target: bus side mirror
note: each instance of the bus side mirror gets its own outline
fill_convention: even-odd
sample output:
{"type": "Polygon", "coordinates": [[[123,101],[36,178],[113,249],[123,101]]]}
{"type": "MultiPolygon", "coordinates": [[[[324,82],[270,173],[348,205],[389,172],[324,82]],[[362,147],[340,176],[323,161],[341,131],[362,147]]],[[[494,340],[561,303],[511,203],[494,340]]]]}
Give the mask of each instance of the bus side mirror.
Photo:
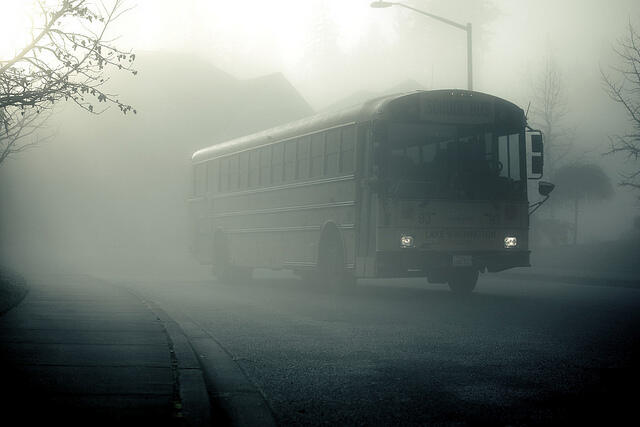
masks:
{"type": "Polygon", "coordinates": [[[543,156],[543,139],[541,134],[532,134],[531,137],[531,149],[532,153],[538,153],[543,156]]]}
{"type": "Polygon", "coordinates": [[[543,157],[541,156],[533,156],[531,159],[531,172],[532,174],[541,175],[543,174],[543,157]]]}
{"type": "Polygon", "coordinates": [[[531,134],[531,171],[530,171],[533,176],[529,177],[529,179],[540,179],[543,174],[543,167],[544,163],[543,156],[543,137],[541,131],[533,131],[537,133],[531,134]]]}
{"type": "Polygon", "coordinates": [[[555,186],[553,183],[548,182],[544,181],[540,181],[538,185],[538,188],[539,194],[545,197],[547,196],[554,190],[555,186]]]}

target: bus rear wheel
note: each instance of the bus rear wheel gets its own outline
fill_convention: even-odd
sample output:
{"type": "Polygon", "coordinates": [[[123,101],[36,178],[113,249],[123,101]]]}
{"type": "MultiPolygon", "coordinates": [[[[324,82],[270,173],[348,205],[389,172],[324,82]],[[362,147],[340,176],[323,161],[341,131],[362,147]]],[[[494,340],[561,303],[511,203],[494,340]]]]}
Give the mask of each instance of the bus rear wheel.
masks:
{"type": "Polygon", "coordinates": [[[451,291],[457,294],[469,294],[474,290],[477,283],[479,273],[478,270],[470,268],[460,268],[451,270],[448,280],[448,284],[451,291]]]}
{"type": "Polygon", "coordinates": [[[325,233],[320,242],[317,269],[315,276],[316,284],[320,286],[328,286],[330,289],[341,290],[351,287],[355,284],[355,277],[345,269],[344,254],[344,247],[338,233],[325,233]]]}

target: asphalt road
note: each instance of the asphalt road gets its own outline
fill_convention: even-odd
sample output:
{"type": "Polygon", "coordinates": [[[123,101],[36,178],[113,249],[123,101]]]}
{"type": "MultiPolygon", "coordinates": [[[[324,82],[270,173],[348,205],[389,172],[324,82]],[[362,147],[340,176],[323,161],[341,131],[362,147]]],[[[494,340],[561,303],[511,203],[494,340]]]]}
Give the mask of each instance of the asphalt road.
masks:
{"type": "Polygon", "coordinates": [[[364,281],[348,294],[339,295],[310,288],[291,275],[265,274],[249,283],[233,286],[213,281],[164,281],[128,283],[133,288],[169,311],[184,313],[222,345],[266,399],[278,424],[353,425],[483,424],[514,425],[619,422],[633,413],[639,376],[636,366],[640,329],[640,290],[504,279],[497,276],[482,276],[474,294],[459,298],[441,285],[429,285],[420,279],[364,281]]]}

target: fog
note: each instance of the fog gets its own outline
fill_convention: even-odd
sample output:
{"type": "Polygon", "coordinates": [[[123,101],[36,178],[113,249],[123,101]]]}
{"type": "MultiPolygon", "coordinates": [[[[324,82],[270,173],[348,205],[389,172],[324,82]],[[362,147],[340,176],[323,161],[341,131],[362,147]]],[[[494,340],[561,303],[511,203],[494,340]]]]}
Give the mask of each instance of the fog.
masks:
{"type": "MultiPolygon", "coordinates": [[[[21,269],[35,266],[119,276],[178,276],[209,273],[207,267],[198,265],[189,255],[187,202],[190,190],[190,158],[195,149],[383,94],[418,89],[466,88],[466,40],[464,32],[401,8],[371,9],[368,0],[250,1],[139,1],[113,28],[119,46],[136,52],[137,77],[114,72],[108,85],[139,113],[125,116],[112,109],[98,116],[90,115],[71,104],[60,104],[41,133],[41,144],[0,164],[0,263],[21,269]]],[[[614,184],[620,180],[619,172],[635,167],[620,156],[606,156],[609,135],[624,133],[630,126],[622,108],[611,101],[603,91],[600,70],[617,65],[612,46],[624,35],[629,20],[640,26],[640,5],[636,0],[596,1],[517,1],[406,1],[411,5],[461,23],[473,23],[474,90],[500,96],[525,108],[535,100],[535,85],[549,56],[554,58],[562,74],[567,113],[560,124],[571,131],[572,150],[568,158],[600,164],[614,184]]],[[[638,194],[616,186],[613,199],[583,205],[579,244],[615,240],[630,235],[638,212],[638,194]]],[[[557,207],[557,215],[571,219],[571,209],[557,207]]],[[[536,215],[549,215],[543,208],[536,215]]]]}

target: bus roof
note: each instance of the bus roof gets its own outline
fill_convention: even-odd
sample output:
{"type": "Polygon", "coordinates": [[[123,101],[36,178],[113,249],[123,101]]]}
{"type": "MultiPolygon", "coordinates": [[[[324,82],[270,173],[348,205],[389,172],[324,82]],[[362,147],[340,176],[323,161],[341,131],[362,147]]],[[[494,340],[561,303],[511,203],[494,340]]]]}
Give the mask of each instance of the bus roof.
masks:
{"type": "Polygon", "coordinates": [[[199,150],[192,155],[192,163],[200,163],[227,154],[274,142],[331,128],[351,123],[363,122],[378,118],[386,113],[390,104],[394,101],[403,98],[414,98],[425,97],[442,98],[468,96],[474,96],[479,98],[488,99],[518,110],[523,113],[521,109],[514,104],[503,99],[483,93],[456,89],[446,89],[448,90],[418,91],[393,94],[372,99],[357,105],[336,111],[321,113],[292,122],[251,134],[215,144],[199,150]]]}

